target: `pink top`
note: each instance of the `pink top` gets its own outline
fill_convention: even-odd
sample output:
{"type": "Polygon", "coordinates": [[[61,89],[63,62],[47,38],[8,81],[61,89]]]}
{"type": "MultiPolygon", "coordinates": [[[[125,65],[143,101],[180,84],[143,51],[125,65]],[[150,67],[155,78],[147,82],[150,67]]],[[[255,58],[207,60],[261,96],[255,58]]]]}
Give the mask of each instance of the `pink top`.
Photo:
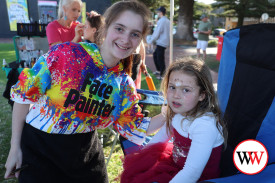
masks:
{"type": "Polygon", "coordinates": [[[61,41],[62,43],[65,42],[72,41],[75,36],[75,28],[79,22],[73,22],[70,28],[65,27],[60,24],[59,24],[57,20],[55,20],[48,24],[46,29],[46,33],[49,45],[50,47],[52,43],[59,42],[61,41]]]}

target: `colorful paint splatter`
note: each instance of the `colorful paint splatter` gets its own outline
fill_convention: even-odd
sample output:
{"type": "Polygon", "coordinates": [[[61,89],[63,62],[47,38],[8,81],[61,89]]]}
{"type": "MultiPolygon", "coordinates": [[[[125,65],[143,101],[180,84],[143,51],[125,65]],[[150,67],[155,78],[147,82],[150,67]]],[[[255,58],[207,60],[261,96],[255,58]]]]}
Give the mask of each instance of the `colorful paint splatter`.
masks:
{"type": "Polygon", "coordinates": [[[26,118],[26,122],[43,131],[50,133],[69,134],[90,132],[96,128],[105,128],[113,123],[114,127],[125,137],[133,142],[138,144],[142,143],[144,137],[149,123],[148,119],[144,118],[138,105],[138,99],[132,79],[123,71],[123,67],[121,63],[112,68],[107,68],[104,64],[98,48],[95,44],[85,43],[76,44],[74,43],[64,43],[52,47],[50,51],[39,59],[32,69],[24,69],[20,75],[18,83],[12,87],[11,94],[11,99],[18,103],[34,104],[26,118]]]}

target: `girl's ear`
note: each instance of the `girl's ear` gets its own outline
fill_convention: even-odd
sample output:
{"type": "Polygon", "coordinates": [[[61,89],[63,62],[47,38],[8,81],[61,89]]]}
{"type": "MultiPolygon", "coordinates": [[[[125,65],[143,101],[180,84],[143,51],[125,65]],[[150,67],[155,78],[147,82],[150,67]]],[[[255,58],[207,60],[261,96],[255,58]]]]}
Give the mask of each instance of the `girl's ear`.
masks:
{"type": "Polygon", "coordinates": [[[205,94],[206,96],[205,92],[201,92],[200,96],[199,97],[199,101],[203,101],[205,98],[205,94]]]}
{"type": "Polygon", "coordinates": [[[92,32],[94,33],[98,30],[96,28],[92,28],[92,32]]]}

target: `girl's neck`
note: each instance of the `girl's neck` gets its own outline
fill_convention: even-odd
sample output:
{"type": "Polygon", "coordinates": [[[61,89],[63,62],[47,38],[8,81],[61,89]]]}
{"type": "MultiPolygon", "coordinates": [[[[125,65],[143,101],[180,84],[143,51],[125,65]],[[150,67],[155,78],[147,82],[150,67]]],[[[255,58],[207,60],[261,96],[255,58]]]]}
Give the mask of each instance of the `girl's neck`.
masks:
{"type": "Polygon", "coordinates": [[[105,49],[104,44],[104,42],[100,47],[100,53],[102,57],[104,64],[109,68],[111,68],[115,66],[119,63],[120,60],[116,58],[115,58],[109,54],[108,50],[105,49]]]}
{"type": "Polygon", "coordinates": [[[95,43],[94,39],[92,38],[88,39],[88,41],[92,42],[90,43],[95,43]]]}

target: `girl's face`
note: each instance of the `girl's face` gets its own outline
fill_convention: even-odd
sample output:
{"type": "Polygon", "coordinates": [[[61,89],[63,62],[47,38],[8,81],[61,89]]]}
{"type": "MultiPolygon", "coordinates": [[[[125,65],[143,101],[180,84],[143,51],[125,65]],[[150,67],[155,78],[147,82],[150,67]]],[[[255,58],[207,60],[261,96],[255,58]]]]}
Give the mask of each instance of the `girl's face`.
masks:
{"type": "Polygon", "coordinates": [[[199,101],[202,101],[205,97],[204,93],[200,94],[200,88],[197,84],[195,75],[193,76],[186,74],[181,71],[173,71],[170,75],[167,92],[167,101],[173,112],[181,114],[185,116],[187,112],[191,111],[197,105],[199,101]]]}
{"type": "Polygon", "coordinates": [[[88,40],[92,42],[96,41],[94,39],[94,35],[96,31],[96,28],[92,28],[90,25],[89,21],[86,20],[84,27],[83,34],[84,40],[88,40]]]}
{"type": "MultiPolygon", "coordinates": [[[[135,51],[138,45],[139,45],[142,38],[143,24],[143,20],[141,16],[131,11],[123,11],[120,16],[112,22],[107,30],[105,39],[101,48],[104,50],[104,54],[102,51],[101,53],[103,57],[108,58],[108,62],[113,64],[110,65],[115,64],[112,66],[115,66],[120,60],[129,56],[135,51]]],[[[106,61],[105,59],[104,62],[106,61]]]]}
{"type": "Polygon", "coordinates": [[[75,1],[73,2],[69,5],[70,6],[64,7],[65,16],[66,15],[68,20],[75,21],[77,20],[80,15],[81,11],[81,7],[79,2],[75,1]]]}

